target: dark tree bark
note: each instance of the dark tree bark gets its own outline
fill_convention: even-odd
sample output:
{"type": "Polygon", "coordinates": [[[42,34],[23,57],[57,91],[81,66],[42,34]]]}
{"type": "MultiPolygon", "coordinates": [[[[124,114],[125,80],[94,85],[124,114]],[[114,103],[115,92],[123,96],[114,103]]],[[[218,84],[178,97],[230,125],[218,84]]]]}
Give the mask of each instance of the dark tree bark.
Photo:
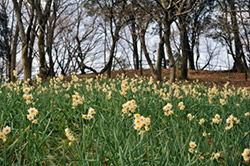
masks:
{"type": "MultiPolygon", "coordinates": [[[[105,15],[109,20],[111,36],[112,36],[112,42],[109,59],[108,62],[101,71],[102,74],[106,72],[109,78],[111,77],[111,72],[113,61],[115,55],[115,51],[117,43],[120,38],[119,34],[120,32],[120,31],[125,24],[126,22],[123,21],[123,18],[122,13],[125,12],[126,2],[127,1],[121,1],[119,5],[119,9],[116,10],[115,7],[117,7],[117,4],[113,1],[111,1],[111,6],[103,6],[106,8],[108,8],[107,15],[105,15]]],[[[104,10],[104,9],[102,5],[99,6],[104,10]]]]}
{"type": "Polygon", "coordinates": [[[52,0],[47,0],[46,3],[45,8],[46,9],[42,10],[41,3],[40,1],[31,1],[29,0],[30,4],[35,8],[38,19],[39,27],[38,44],[39,55],[40,67],[39,65],[40,72],[40,76],[43,80],[44,79],[47,77],[48,73],[48,69],[46,60],[45,55],[46,55],[45,46],[45,31],[48,19],[50,15],[52,0]]]}
{"type": "Polygon", "coordinates": [[[168,55],[169,59],[170,67],[170,84],[169,93],[172,94],[173,88],[172,90],[172,86],[171,88],[173,82],[175,82],[176,74],[176,64],[175,60],[173,56],[171,44],[170,40],[171,30],[171,22],[166,20],[164,26],[165,26],[164,31],[164,39],[166,47],[166,51],[168,55]]]}
{"type": "MultiPolygon", "coordinates": [[[[96,70],[91,67],[87,66],[84,62],[84,60],[88,51],[85,52],[83,56],[83,52],[81,46],[81,41],[80,41],[78,36],[76,36],[77,45],[78,55],[76,58],[76,60],[79,66],[80,66],[81,74],[86,74],[85,69],[87,69],[91,71],[96,74],[98,74],[96,70]],[[80,60],[77,59],[80,58],[80,60]]],[[[87,33],[86,38],[88,35],[87,33]]],[[[84,36],[83,38],[85,38],[84,36]]]]}
{"type": "Polygon", "coordinates": [[[28,51],[30,39],[30,36],[32,28],[34,16],[34,9],[35,8],[31,7],[29,24],[28,25],[26,32],[25,31],[24,25],[22,21],[22,16],[21,9],[23,1],[24,0],[19,0],[19,4],[17,1],[18,0],[12,0],[12,1],[14,5],[14,9],[16,14],[17,22],[20,32],[20,34],[22,42],[22,54],[21,52],[22,58],[22,63],[24,74],[24,80],[26,80],[31,79],[32,65],[32,57],[29,57],[28,55],[28,51]]]}
{"type": "Polygon", "coordinates": [[[46,43],[47,45],[46,51],[49,57],[49,69],[48,74],[52,77],[54,77],[55,76],[54,65],[52,53],[52,49],[54,38],[54,33],[56,26],[57,18],[58,4],[58,0],[54,0],[53,3],[53,11],[52,15],[48,18],[48,23],[49,23],[47,27],[46,43]]]}
{"type": "Polygon", "coordinates": [[[119,39],[119,38],[118,34],[120,30],[119,30],[116,28],[117,29],[116,32],[112,38],[112,44],[110,52],[110,54],[108,62],[105,66],[101,71],[100,73],[102,73],[102,74],[106,72],[107,72],[109,79],[111,76],[111,70],[113,62],[114,56],[116,55],[114,55],[117,42],[119,39]]]}
{"type": "Polygon", "coordinates": [[[191,49],[190,48],[189,41],[187,33],[186,22],[186,15],[183,15],[179,17],[179,21],[180,27],[179,25],[180,33],[180,39],[182,54],[182,63],[181,72],[181,76],[183,79],[187,79],[188,77],[188,64],[187,66],[188,59],[190,60],[192,64],[191,66],[194,67],[193,57],[193,53],[191,49]]]}
{"type": "Polygon", "coordinates": [[[163,24],[159,23],[159,35],[160,41],[158,45],[158,54],[157,58],[156,73],[156,80],[162,81],[162,60],[165,59],[164,46],[164,36],[162,34],[162,25],[163,24]]]}
{"type": "Polygon", "coordinates": [[[155,70],[152,62],[149,55],[146,45],[145,37],[146,31],[148,27],[149,23],[151,19],[152,18],[148,18],[145,22],[145,26],[143,28],[141,24],[140,26],[140,32],[141,46],[145,57],[149,66],[153,73],[153,77],[155,74],[155,70]]]}
{"type": "Polygon", "coordinates": [[[40,27],[38,38],[38,44],[39,56],[40,66],[39,64],[40,73],[40,77],[43,79],[45,79],[48,73],[47,70],[45,55],[45,41],[44,43],[45,36],[43,31],[45,31],[45,24],[41,23],[41,21],[39,21],[40,27]]]}
{"type": "Polygon", "coordinates": [[[243,50],[242,44],[240,39],[238,23],[237,22],[236,9],[235,5],[235,1],[233,0],[228,0],[228,1],[230,8],[230,12],[232,24],[233,31],[234,37],[235,53],[234,60],[234,64],[232,70],[234,72],[245,72],[245,68],[247,68],[247,67],[242,60],[245,56],[243,50]]]}
{"type": "Polygon", "coordinates": [[[166,55],[165,56],[164,45],[165,44],[164,35],[162,34],[163,32],[162,22],[161,24],[159,21],[159,28],[160,26],[159,30],[159,34],[160,40],[158,47],[158,56],[162,57],[160,58],[161,60],[161,67],[165,68],[166,70],[167,66],[166,55]],[[163,60],[163,64],[162,66],[162,62],[163,60]]]}
{"type": "Polygon", "coordinates": [[[138,49],[137,40],[136,25],[134,18],[133,18],[131,26],[132,37],[133,47],[133,53],[134,65],[134,69],[137,69],[135,70],[139,69],[139,58],[138,49]]]}
{"type": "Polygon", "coordinates": [[[0,56],[3,56],[4,59],[6,59],[6,77],[7,75],[10,81],[11,78],[11,63],[12,59],[11,52],[11,43],[12,33],[8,26],[8,21],[9,17],[7,11],[7,5],[3,3],[4,4],[0,4],[1,5],[0,8],[0,32],[1,36],[0,41],[0,56]]]}
{"type": "Polygon", "coordinates": [[[11,81],[13,82],[15,81],[15,77],[13,72],[16,68],[16,59],[17,47],[18,43],[19,29],[18,25],[16,25],[16,28],[15,33],[13,37],[13,42],[11,56],[11,72],[10,70],[11,74],[11,81]]]}

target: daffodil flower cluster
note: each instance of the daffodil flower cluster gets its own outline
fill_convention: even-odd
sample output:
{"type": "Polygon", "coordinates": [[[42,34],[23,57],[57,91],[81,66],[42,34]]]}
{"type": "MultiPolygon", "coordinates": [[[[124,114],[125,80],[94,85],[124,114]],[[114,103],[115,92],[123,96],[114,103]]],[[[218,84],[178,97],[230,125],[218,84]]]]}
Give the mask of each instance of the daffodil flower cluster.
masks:
{"type": "Polygon", "coordinates": [[[221,119],[219,114],[216,114],[214,118],[212,118],[212,123],[216,123],[217,124],[221,122],[223,120],[221,119]]]}
{"type": "Polygon", "coordinates": [[[166,103],[168,104],[163,107],[163,111],[171,110],[172,106],[172,104],[170,103],[166,103]]]}
{"type": "Polygon", "coordinates": [[[80,79],[76,76],[76,73],[74,71],[71,76],[71,82],[76,82],[80,79]]]}
{"type": "Polygon", "coordinates": [[[190,121],[194,119],[196,117],[194,116],[190,113],[186,116],[188,117],[190,121]]]}
{"type": "Polygon", "coordinates": [[[200,118],[199,124],[202,125],[205,121],[205,119],[203,117],[201,120],[200,118]]]}
{"type": "Polygon", "coordinates": [[[173,96],[177,98],[178,99],[184,98],[182,97],[184,96],[180,96],[180,91],[179,87],[175,84],[174,88],[175,86],[175,88],[173,96]]]}
{"type": "Polygon", "coordinates": [[[212,99],[219,94],[219,92],[217,88],[215,87],[217,86],[213,86],[213,88],[209,88],[208,91],[208,95],[207,95],[209,98],[209,104],[212,104],[213,103],[212,99]]]}
{"type": "Polygon", "coordinates": [[[108,91],[107,88],[103,88],[102,91],[105,93],[107,93],[106,97],[107,97],[109,101],[111,99],[112,91],[108,91]]]}
{"type": "Polygon", "coordinates": [[[74,141],[75,139],[69,128],[66,128],[65,130],[65,134],[68,140],[70,141],[74,141]]]}
{"type": "Polygon", "coordinates": [[[29,104],[27,105],[31,104],[31,100],[33,99],[33,95],[28,93],[31,91],[29,90],[31,89],[27,87],[23,89],[24,95],[23,93],[23,97],[26,101],[26,104],[29,104]]]}
{"type": "Polygon", "coordinates": [[[164,114],[165,116],[169,116],[173,115],[174,112],[171,110],[172,106],[172,104],[170,103],[166,103],[168,104],[163,107],[164,114]]]}
{"type": "Polygon", "coordinates": [[[123,80],[122,79],[121,88],[120,94],[123,96],[127,95],[127,92],[129,88],[127,79],[123,80]]]}
{"type": "Polygon", "coordinates": [[[184,110],[185,106],[183,102],[181,102],[177,105],[180,107],[180,110],[184,110]]]}
{"type": "Polygon", "coordinates": [[[152,85],[154,82],[154,80],[152,76],[151,76],[149,80],[148,85],[152,85]]]}
{"type": "Polygon", "coordinates": [[[84,96],[80,96],[78,92],[75,92],[73,96],[72,94],[72,103],[73,109],[76,109],[74,108],[80,104],[83,104],[84,98],[84,96]]]}
{"type": "Polygon", "coordinates": [[[134,114],[134,129],[140,132],[139,133],[139,134],[143,134],[144,132],[149,130],[149,128],[150,122],[151,122],[149,117],[146,117],[146,118],[142,116],[139,114],[134,114]],[[144,130],[141,129],[144,127],[144,130]]]}
{"type": "Polygon", "coordinates": [[[214,159],[218,160],[220,156],[220,153],[218,152],[216,153],[212,153],[212,157],[211,155],[210,160],[214,160],[214,159]]]}
{"type": "Polygon", "coordinates": [[[53,89],[58,89],[61,87],[57,85],[59,84],[63,81],[64,77],[61,73],[59,76],[60,77],[54,77],[50,79],[50,86],[53,87],[55,88],[53,89]]]}
{"type": "Polygon", "coordinates": [[[8,82],[9,81],[9,77],[8,79],[5,75],[3,78],[4,78],[5,82],[8,82]]]}
{"type": "Polygon", "coordinates": [[[204,132],[203,131],[202,136],[205,137],[208,135],[210,135],[210,133],[204,132]]]}
{"type": "Polygon", "coordinates": [[[108,91],[106,90],[108,89],[104,88],[101,90],[105,93],[108,91]]]}
{"type": "Polygon", "coordinates": [[[225,99],[220,99],[220,101],[219,99],[220,103],[222,106],[226,104],[226,103],[225,99]]]}
{"type": "Polygon", "coordinates": [[[110,100],[112,95],[112,91],[109,91],[107,95],[108,100],[110,100]]]}
{"type": "Polygon", "coordinates": [[[35,76],[37,84],[41,84],[42,82],[42,78],[41,78],[37,75],[35,76]]]}
{"type": "Polygon", "coordinates": [[[2,141],[5,142],[6,140],[6,135],[10,133],[11,132],[11,128],[8,126],[7,126],[3,128],[1,132],[0,130],[0,139],[4,140],[2,141]]]}
{"type": "Polygon", "coordinates": [[[195,142],[191,141],[190,140],[189,147],[190,147],[188,151],[191,153],[193,153],[195,150],[196,145],[197,146],[195,142]]]}
{"type": "Polygon", "coordinates": [[[13,75],[16,79],[18,77],[17,73],[14,69],[12,72],[13,72],[13,75]]]}
{"type": "MultiPolygon", "coordinates": [[[[226,83],[224,86],[224,90],[220,92],[221,96],[225,99],[229,96],[235,95],[235,92],[234,92],[230,89],[227,88],[228,84],[226,83]]],[[[223,105],[222,102],[221,104],[223,105]]],[[[226,102],[225,103],[226,105],[226,102]]]]}
{"type": "Polygon", "coordinates": [[[27,115],[27,119],[31,121],[33,121],[31,122],[36,124],[37,123],[37,119],[33,119],[37,116],[35,115],[38,115],[39,112],[38,111],[36,108],[29,108],[28,110],[29,114],[27,115]]]}
{"type": "Polygon", "coordinates": [[[158,92],[161,97],[164,101],[169,101],[170,99],[169,100],[170,94],[168,93],[164,93],[167,91],[165,87],[164,89],[160,89],[158,92]]]}
{"type": "Polygon", "coordinates": [[[89,120],[93,118],[93,114],[95,114],[96,113],[94,109],[90,107],[88,111],[88,114],[82,114],[82,118],[85,119],[89,120]]]}
{"type": "Polygon", "coordinates": [[[136,93],[137,92],[137,88],[136,87],[132,87],[134,88],[131,88],[132,93],[136,93]]]}
{"type": "Polygon", "coordinates": [[[244,161],[249,161],[250,159],[249,155],[250,153],[250,149],[246,149],[248,148],[244,149],[244,150],[242,154],[244,161]]]}
{"type": "Polygon", "coordinates": [[[128,114],[128,116],[131,116],[133,112],[134,114],[135,110],[137,107],[135,100],[131,100],[129,101],[128,101],[122,105],[123,108],[122,111],[123,114],[121,115],[124,116],[124,114],[128,114]]]}
{"type": "Polygon", "coordinates": [[[205,157],[201,155],[200,154],[199,158],[202,162],[203,161],[205,157]]]}
{"type": "Polygon", "coordinates": [[[234,127],[233,125],[235,121],[237,125],[238,123],[241,121],[232,115],[231,115],[226,119],[226,123],[230,125],[228,126],[226,126],[225,129],[228,130],[229,130],[234,127]]]}

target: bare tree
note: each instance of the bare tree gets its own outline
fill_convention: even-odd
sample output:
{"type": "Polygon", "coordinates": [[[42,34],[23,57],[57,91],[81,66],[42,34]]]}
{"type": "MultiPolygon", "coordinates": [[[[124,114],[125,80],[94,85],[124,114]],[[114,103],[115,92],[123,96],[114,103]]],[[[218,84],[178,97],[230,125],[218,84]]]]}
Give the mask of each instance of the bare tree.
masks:
{"type": "Polygon", "coordinates": [[[173,55],[170,39],[171,33],[171,26],[173,22],[177,19],[177,17],[187,13],[191,11],[195,7],[196,3],[194,3],[189,0],[188,1],[184,0],[162,1],[164,0],[158,1],[159,0],[151,1],[152,2],[150,8],[148,5],[149,3],[145,1],[141,0],[136,3],[146,12],[150,15],[156,20],[164,25],[164,42],[166,47],[166,51],[169,59],[171,71],[170,76],[170,95],[172,92],[171,84],[175,81],[176,73],[176,62],[173,55]]]}
{"type": "Polygon", "coordinates": [[[49,68],[48,75],[53,77],[54,75],[55,77],[54,64],[52,53],[52,49],[54,40],[54,35],[56,27],[58,16],[58,11],[60,6],[60,2],[59,4],[58,0],[54,0],[52,4],[52,14],[49,16],[48,21],[47,28],[46,39],[46,52],[49,57],[49,68]]]}
{"type": "Polygon", "coordinates": [[[132,48],[133,53],[133,57],[134,69],[139,69],[139,59],[138,46],[137,42],[138,44],[138,33],[136,32],[137,28],[136,18],[137,16],[136,12],[137,12],[136,6],[136,2],[137,1],[133,0],[131,2],[130,8],[129,6],[128,11],[129,18],[131,21],[131,23],[129,27],[131,32],[133,49],[132,48]]]}
{"type": "Polygon", "coordinates": [[[214,58],[220,54],[221,48],[220,50],[221,46],[220,47],[219,43],[215,43],[215,45],[213,46],[214,43],[208,40],[208,38],[204,38],[205,42],[204,42],[205,44],[207,56],[205,57],[207,58],[205,63],[203,67],[201,67],[201,70],[203,70],[208,66],[209,66],[211,62],[214,58]]]}
{"type": "Polygon", "coordinates": [[[19,29],[18,25],[16,25],[16,29],[13,37],[13,41],[11,55],[11,67],[10,71],[11,75],[11,81],[14,82],[15,80],[15,76],[13,71],[16,70],[16,57],[17,51],[18,41],[19,33],[19,29]]]}
{"type": "Polygon", "coordinates": [[[46,66],[47,70],[47,74],[52,77],[56,75],[59,71],[59,68],[61,73],[61,74],[66,75],[73,59],[73,57],[68,58],[67,54],[65,54],[66,45],[71,45],[67,43],[69,43],[69,39],[68,38],[66,42],[64,39],[66,33],[67,34],[69,35],[67,37],[73,40],[69,34],[70,33],[75,30],[71,30],[67,29],[71,26],[71,24],[76,22],[74,21],[79,19],[74,17],[74,15],[79,7],[75,6],[78,2],[74,1],[60,0],[61,1],[55,0],[52,2],[52,6],[51,13],[48,19],[46,27],[46,31],[45,35],[46,41],[46,52],[48,56],[48,61],[46,66]],[[63,65],[68,64],[65,66],[63,65]]]}
{"type": "Polygon", "coordinates": [[[245,59],[248,63],[250,66],[250,33],[249,35],[250,21],[249,19],[250,15],[250,1],[246,0],[243,0],[238,6],[240,13],[239,11],[238,18],[239,18],[238,21],[241,27],[241,35],[243,47],[243,51],[244,50],[246,55],[246,59],[245,59]]]}
{"type": "MultiPolygon", "coordinates": [[[[246,76],[246,80],[247,78],[247,72],[249,72],[250,74],[249,68],[246,61],[246,56],[244,52],[242,41],[243,36],[240,31],[240,28],[243,28],[243,33],[244,31],[244,27],[240,25],[239,13],[240,13],[244,12],[240,10],[243,4],[235,1],[236,0],[217,0],[218,6],[219,11],[223,14],[217,16],[217,20],[214,20],[213,28],[214,27],[216,27],[217,31],[213,33],[213,38],[214,38],[221,42],[226,44],[228,49],[228,53],[233,57],[234,63],[233,67],[231,71],[236,72],[245,72],[246,76]]],[[[246,39],[247,41],[249,37],[247,35],[246,39]]]]}
{"type": "Polygon", "coordinates": [[[52,0],[47,0],[45,6],[43,10],[43,8],[40,0],[29,0],[29,2],[33,9],[35,9],[37,18],[38,18],[39,29],[38,42],[39,57],[40,63],[39,69],[40,71],[40,76],[43,80],[48,74],[48,69],[45,56],[45,31],[48,19],[49,19],[51,11],[52,0]]]}
{"type": "MultiPolygon", "coordinates": [[[[25,24],[23,22],[22,10],[23,0],[19,0],[19,2],[16,1],[18,0],[12,0],[12,1],[14,5],[14,9],[16,14],[17,22],[19,28],[22,44],[22,60],[24,75],[24,80],[30,79],[31,78],[32,66],[32,58],[33,58],[31,54],[29,54],[29,45],[32,40],[31,35],[32,29],[34,29],[36,20],[34,14],[34,7],[30,6],[26,6],[27,9],[29,9],[29,18],[26,29],[25,26],[25,24]]],[[[30,51],[32,51],[33,48],[30,47],[30,51]]]]}
{"type": "Polygon", "coordinates": [[[75,3],[59,5],[61,9],[59,9],[58,16],[56,22],[56,26],[53,44],[54,56],[54,64],[56,71],[60,71],[62,75],[71,74],[72,71],[77,72],[81,71],[81,74],[85,74],[87,69],[92,72],[97,73],[96,69],[92,68],[95,61],[99,61],[97,56],[101,52],[97,49],[101,46],[99,45],[102,35],[99,31],[100,31],[99,25],[96,19],[96,15],[90,15],[84,7],[82,2],[73,2],[75,3]],[[60,14],[62,10],[63,14],[60,14]],[[67,9],[65,8],[70,5],[67,9]]]}
{"type": "MultiPolygon", "coordinates": [[[[151,59],[146,45],[146,38],[145,40],[146,31],[147,31],[150,24],[150,23],[154,23],[154,18],[149,12],[151,7],[157,8],[157,4],[152,3],[146,4],[148,5],[144,4],[143,6],[139,3],[138,2],[139,8],[140,6],[142,10],[140,12],[137,17],[137,21],[138,27],[140,33],[140,37],[141,45],[144,55],[151,70],[154,78],[154,80],[159,81],[157,80],[161,81],[162,79],[161,68],[162,70],[162,60],[165,59],[164,46],[164,45],[163,25],[161,21],[156,20],[157,25],[157,29],[160,41],[159,43],[157,60],[156,65],[155,67],[151,59]]],[[[161,13],[156,13],[159,15],[161,15],[161,13]]]]}
{"type": "Polygon", "coordinates": [[[9,17],[7,11],[8,6],[7,1],[2,1],[0,4],[0,57],[2,57],[6,62],[6,77],[7,75],[10,79],[11,71],[11,40],[12,36],[11,27],[10,29],[8,25],[9,21],[9,17]]]}
{"type": "Polygon", "coordinates": [[[237,20],[236,5],[235,7],[236,3],[235,0],[228,0],[229,5],[230,9],[230,14],[232,25],[232,30],[234,37],[235,52],[235,56],[233,56],[234,60],[234,65],[232,70],[234,71],[243,72],[246,70],[244,69],[248,67],[246,66],[248,65],[244,64],[244,60],[243,60],[245,57],[243,49],[243,46],[240,37],[239,28],[237,20]]]}
{"type": "Polygon", "coordinates": [[[119,33],[121,29],[125,24],[126,22],[123,18],[123,14],[126,10],[126,1],[118,1],[116,2],[112,0],[105,0],[104,4],[103,2],[102,4],[101,1],[97,1],[98,5],[103,13],[105,14],[103,18],[109,22],[110,32],[110,33],[112,37],[112,41],[109,58],[108,62],[101,71],[101,73],[107,72],[108,76],[111,77],[111,70],[113,61],[115,54],[114,55],[117,42],[119,39],[119,33]]]}

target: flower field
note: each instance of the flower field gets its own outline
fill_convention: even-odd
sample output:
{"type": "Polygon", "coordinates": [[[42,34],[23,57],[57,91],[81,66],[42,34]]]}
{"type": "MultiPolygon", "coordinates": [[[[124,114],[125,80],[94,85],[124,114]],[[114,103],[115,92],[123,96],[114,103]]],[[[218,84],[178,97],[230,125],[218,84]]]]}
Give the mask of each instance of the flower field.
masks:
{"type": "Polygon", "coordinates": [[[79,79],[73,74],[70,82],[64,82],[62,77],[52,79],[48,82],[42,82],[38,76],[31,86],[27,82],[3,83],[0,88],[0,165],[115,165],[136,165],[215,165],[249,165],[250,149],[250,90],[246,88],[237,88],[229,87],[227,83],[222,89],[215,86],[206,86],[198,82],[192,83],[178,82],[172,85],[174,90],[172,95],[168,94],[169,86],[168,82],[161,83],[141,77],[129,78],[122,76],[112,79],[107,79],[101,76],[89,79],[79,79]]]}

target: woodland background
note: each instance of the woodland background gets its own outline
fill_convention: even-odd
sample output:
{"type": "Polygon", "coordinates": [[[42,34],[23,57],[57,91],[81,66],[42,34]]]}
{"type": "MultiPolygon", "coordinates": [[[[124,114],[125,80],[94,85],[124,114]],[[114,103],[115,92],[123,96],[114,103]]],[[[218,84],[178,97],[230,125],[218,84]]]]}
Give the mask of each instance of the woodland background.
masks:
{"type": "Polygon", "coordinates": [[[249,72],[250,52],[250,2],[246,0],[90,0],[0,0],[0,80],[6,77],[15,82],[13,70],[24,80],[30,79],[37,74],[43,79],[61,74],[70,75],[74,72],[78,74],[93,73],[105,73],[111,77],[111,70],[128,70],[151,69],[151,74],[155,80],[162,80],[162,68],[170,68],[170,81],[174,82],[176,75],[176,69],[181,69],[181,78],[188,79],[188,69],[196,70],[219,69],[244,73],[246,80],[249,72]]]}

